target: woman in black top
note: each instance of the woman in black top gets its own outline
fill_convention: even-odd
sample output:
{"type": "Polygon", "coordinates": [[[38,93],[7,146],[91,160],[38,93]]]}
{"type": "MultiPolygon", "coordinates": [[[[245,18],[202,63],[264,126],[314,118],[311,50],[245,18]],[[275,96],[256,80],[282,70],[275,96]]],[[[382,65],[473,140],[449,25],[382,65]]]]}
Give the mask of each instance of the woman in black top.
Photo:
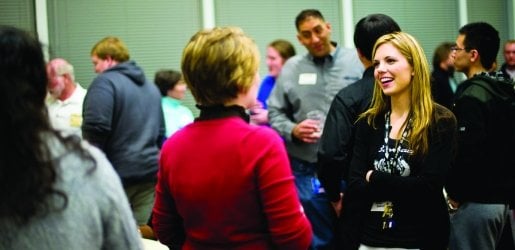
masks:
{"type": "Polygon", "coordinates": [[[430,73],[426,58],[420,45],[410,34],[398,32],[380,37],[374,46],[373,59],[375,69],[374,74],[376,81],[371,107],[361,115],[357,123],[356,139],[350,173],[349,187],[344,197],[341,230],[341,243],[345,249],[374,249],[379,248],[424,249],[446,249],[449,235],[449,219],[446,202],[442,191],[445,178],[452,162],[456,127],[455,117],[449,110],[433,102],[430,89],[430,73]]]}

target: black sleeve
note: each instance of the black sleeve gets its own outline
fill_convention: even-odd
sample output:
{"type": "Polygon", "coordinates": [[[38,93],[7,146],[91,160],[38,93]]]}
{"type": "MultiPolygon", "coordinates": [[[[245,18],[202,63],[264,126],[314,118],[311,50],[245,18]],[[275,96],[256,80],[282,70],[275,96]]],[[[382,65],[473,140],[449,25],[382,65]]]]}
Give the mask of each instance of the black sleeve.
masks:
{"type": "Polygon", "coordinates": [[[330,200],[335,201],[339,200],[342,189],[342,180],[347,180],[349,168],[350,154],[353,133],[354,121],[355,116],[350,107],[346,106],[343,100],[344,97],[337,95],[333,101],[329,110],[324,127],[324,130],[319,147],[318,156],[318,176],[330,200]]]}
{"type": "Polygon", "coordinates": [[[369,149],[374,147],[371,139],[374,137],[374,130],[367,124],[366,120],[361,119],[357,122],[355,132],[356,130],[353,155],[350,166],[348,187],[343,198],[343,205],[341,214],[338,225],[338,236],[336,239],[337,249],[358,249],[360,244],[362,225],[363,227],[363,220],[367,215],[371,205],[370,190],[365,180],[365,175],[367,171],[373,168],[370,157],[369,149]]]}
{"type": "Polygon", "coordinates": [[[356,125],[356,132],[355,139],[349,173],[349,181],[348,186],[349,192],[351,191],[356,195],[364,199],[369,199],[370,193],[370,188],[365,178],[367,172],[373,168],[373,163],[372,154],[370,153],[370,149],[375,147],[374,137],[378,135],[371,126],[367,123],[366,119],[360,119],[356,125]]]}

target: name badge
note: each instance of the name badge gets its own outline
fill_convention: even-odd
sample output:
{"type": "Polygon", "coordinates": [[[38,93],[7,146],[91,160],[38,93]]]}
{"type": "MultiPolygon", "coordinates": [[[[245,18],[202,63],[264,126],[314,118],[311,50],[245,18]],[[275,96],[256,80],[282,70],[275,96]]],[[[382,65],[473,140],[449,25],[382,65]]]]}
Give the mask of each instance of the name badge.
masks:
{"type": "Polygon", "coordinates": [[[71,114],[70,117],[70,126],[73,127],[81,127],[82,121],[82,115],[80,114],[71,114]]]}
{"type": "Polygon", "coordinates": [[[312,85],[316,84],[317,76],[317,74],[315,73],[303,73],[299,75],[299,85],[312,85]]]}
{"type": "Polygon", "coordinates": [[[388,202],[374,202],[372,205],[371,210],[369,211],[376,212],[384,212],[385,208],[385,206],[386,206],[388,202]]]}

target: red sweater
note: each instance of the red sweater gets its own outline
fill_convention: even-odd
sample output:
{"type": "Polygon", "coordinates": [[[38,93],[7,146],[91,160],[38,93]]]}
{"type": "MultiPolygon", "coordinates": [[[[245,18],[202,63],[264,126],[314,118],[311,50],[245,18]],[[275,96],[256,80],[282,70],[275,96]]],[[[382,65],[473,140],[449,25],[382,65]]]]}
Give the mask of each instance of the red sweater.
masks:
{"type": "Polygon", "coordinates": [[[311,241],[311,227],[303,212],[298,198],[284,145],[280,137],[270,128],[262,126],[251,126],[238,116],[194,122],[176,133],[164,144],[161,154],[155,205],[153,211],[153,228],[159,240],[170,247],[177,247],[182,245],[182,249],[307,249],[311,241]]]}

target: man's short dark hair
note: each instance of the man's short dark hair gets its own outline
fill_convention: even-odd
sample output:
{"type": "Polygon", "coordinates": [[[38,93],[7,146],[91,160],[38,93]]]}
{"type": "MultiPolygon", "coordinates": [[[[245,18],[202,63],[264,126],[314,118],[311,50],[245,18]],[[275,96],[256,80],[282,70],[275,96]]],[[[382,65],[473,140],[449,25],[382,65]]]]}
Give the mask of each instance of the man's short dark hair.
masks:
{"type": "Polygon", "coordinates": [[[500,40],[498,31],[491,25],[485,22],[477,22],[464,25],[459,31],[460,34],[465,36],[464,39],[464,46],[467,52],[473,49],[477,50],[480,56],[481,63],[484,68],[490,69],[495,61],[499,50],[500,44],[500,40]]]}
{"type": "Polygon", "coordinates": [[[390,16],[383,14],[371,14],[359,20],[355,27],[354,36],[354,44],[368,60],[372,60],[372,51],[375,43],[377,39],[383,35],[395,32],[400,32],[401,30],[399,26],[390,16]]]}
{"type": "Polygon", "coordinates": [[[306,10],[302,10],[297,16],[295,20],[295,25],[298,32],[300,24],[308,18],[310,17],[314,17],[322,20],[325,21],[324,17],[323,16],[319,10],[315,9],[304,9],[306,10]]]}

